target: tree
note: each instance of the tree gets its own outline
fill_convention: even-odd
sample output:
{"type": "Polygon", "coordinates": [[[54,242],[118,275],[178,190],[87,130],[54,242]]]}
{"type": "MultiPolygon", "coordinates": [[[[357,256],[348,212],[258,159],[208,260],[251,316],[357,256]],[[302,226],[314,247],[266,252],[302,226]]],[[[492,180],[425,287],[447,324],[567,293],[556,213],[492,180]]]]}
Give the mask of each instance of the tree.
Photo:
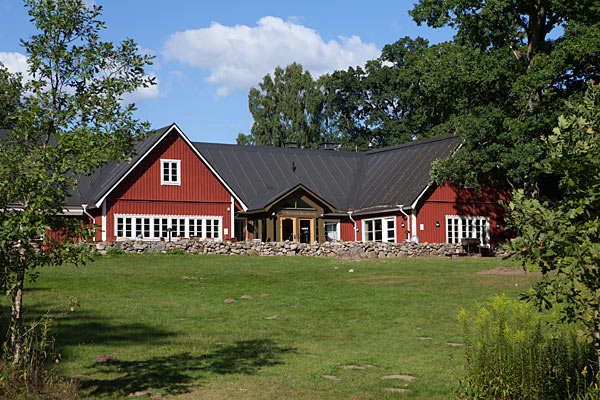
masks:
{"type": "Polygon", "coordinates": [[[12,350],[13,362],[19,363],[21,350],[23,290],[26,278],[36,279],[38,268],[45,266],[58,266],[66,262],[80,263],[85,261],[86,247],[79,244],[92,236],[93,230],[85,221],[61,217],[70,191],[77,187],[79,176],[89,174],[107,162],[124,159],[133,152],[133,144],[149,130],[149,125],[133,118],[134,104],[124,105],[122,95],[155,82],[144,74],[144,67],[151,64],[151,57],[139,55],[134,40],[128,39],[116,45],[100,40],[100,33],[105,26],[99,19],[101,7],[86,8],[82,0],[25,0],[31,20],[38,32],[29,39],[21,41],[27,54],[30,80],[25,83],[21,102],[10,118],[11,131],[0,138],[0,269],[2,287],[11,296],[12,306],[7,342],[12,350]]]}
{"type": "Polygon", "coordinates": [[[367,62],[364,69],[359,67],[333,73],[327,86],[330,99],[327,104],[339,125],[345,147],[366,149],[368,144],[383,146],[436,136],[464,128],[459,117],[479,112],[482,107],[502,107],[515,71],[514,61],[506,57],[490,57],[479,49],[450,42],[430,46],[426,40],[419,38],[413,39],[406,37],[384,47],[380,58],[367,62]]]}
{"type": "Polygon", "coordinates": [[[0,62],[0,129],[10,129],[12,126],[11,118],[16,109],[18,108],[22,91],[21,77],[18,75],[15,76],[9,73],[7,69],[0,62]]]}
{"type": "Polygon", "coordinates": [[[324,119],[323,110],[323,104],[324,100],[319,79],[316,82],[308,71],[303,71],[301,64],[293,63],[284,68],[277,67],[272,76],[268,73],[259,85],[260,89],[252,88],[249,94],[249,107],[254,119],[251,134],[238,136],[238,144],[252,144],[274,146],[283,146],[288,142],[295,142],[299,146],[308,147],[317,147],[321,140],[324,119]]]}
{"type": "Polygon", "coordinates": [[[433,27],[450,26],[458,30],[455,43],[479,49],[493,59],[511,56],[517,69],[508,90],[502,93],[501,107],[483,105],[480,109],[457,115],[458,126],[471,126],[479,129],[455,129],[463,137],[463,146],[451,160],[439,161],[434,167],[433,176],[438,183],[450,179],[457,183],[476,184],[493,176],[507,176],[514,182],[525,187],[529,196],[536,197],[539,192],[535,178],[530,172],[535,164],[545,157],[541,134],[550,130],[557,117],[565,110],[563,101],[580,96],[585,89],[585,82],[591,78],[597,79],[600,73],[600,3],[596,0],[574,1],[566,0],[508,0],[490,1],[468,0],[420,0],[410,13],[418,24],[425,23],[433,27]],[[555,30],[560,27],[563,31],[562,36],[555,30]]]}
{"type": "Polygon", "coordinates": [[[517,190],[510,204],[509,221],[519,230],[519,236],[512,244],[515,258],[526,268],[541,270],[542,278],[525,297],[542,308],[558,307],[565,320],[581,322],[586,328],[590,338],[595,342],[598,358],[598,371],[600,371],[600,86],[591,84],[582,100],[569,104],[570,113],[560,117],[554,132],[542,139],[548,156],[537,165],[537,174],[551,174],[559,179],[560,195],[553,200],[542,202],[536,199],[528,198],[522,190],[517,190]]]}

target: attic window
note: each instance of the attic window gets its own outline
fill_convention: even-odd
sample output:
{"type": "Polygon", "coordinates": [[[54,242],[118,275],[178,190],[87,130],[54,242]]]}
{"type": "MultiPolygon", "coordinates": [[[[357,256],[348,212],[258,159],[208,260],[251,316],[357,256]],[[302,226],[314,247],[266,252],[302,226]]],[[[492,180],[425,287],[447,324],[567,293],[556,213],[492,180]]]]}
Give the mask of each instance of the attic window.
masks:
{"type": "Polygon", "coordinates": [[[181,172],[180,168],[181,160],[173,160],[161,159],[161,185],[181,185],[181,172]]]}

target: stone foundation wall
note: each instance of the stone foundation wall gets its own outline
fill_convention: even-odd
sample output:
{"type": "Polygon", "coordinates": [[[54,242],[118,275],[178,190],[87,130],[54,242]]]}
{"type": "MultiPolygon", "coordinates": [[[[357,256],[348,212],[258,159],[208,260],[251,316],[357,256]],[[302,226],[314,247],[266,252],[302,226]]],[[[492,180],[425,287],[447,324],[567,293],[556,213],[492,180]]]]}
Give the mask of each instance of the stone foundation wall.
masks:
{"type": "MultiPolygon", "coordinates": [[[[158,242],[126,240],[114,242],[96,242],[91,245],[95,251],[104,254],[111,249],[118,249],[128,254],[141,253],[158,253],[179,252],[198,254],[204,254],[276,256],[316,256],[355,260],[375,258],[436,257],[457,257],[465,254],[464,250],[460,244],[416,243],[412,242],[392,243],[364,242],[331,242],[307,244],[287,242],[262,242],[258,241],[238,242],[227,242],[188,240],[182,240],[171,242],[158,242]]],[[[487,250],[488,255],[502,256],[497,249],[493,251],[487,250]]]]}

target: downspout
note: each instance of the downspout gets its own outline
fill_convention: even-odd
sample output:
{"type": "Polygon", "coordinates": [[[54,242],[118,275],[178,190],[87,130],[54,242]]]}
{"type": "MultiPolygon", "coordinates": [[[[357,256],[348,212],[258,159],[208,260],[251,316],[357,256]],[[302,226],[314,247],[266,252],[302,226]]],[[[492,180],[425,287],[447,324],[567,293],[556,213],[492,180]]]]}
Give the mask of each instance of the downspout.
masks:
{"type": "Polygon", "coordinates": [[[353,218],[352,215],[353,211],[347,211],[347,213],[354,226],[354,241],[357,242],[357,226],[356,222],[353,218]]]}
{"type": "Polygon", "coordinates": [[[410,239],[410,237],[411,231],[409,227],[410,227],[409,222],[410,217],[404,212],[403,207],[405,205],[400,205],[398,206],[401,213],[405,216],[406,220],[406,224],[408,229],[407,229],[409,233],[409,237],[406,239],[410,239]]]}
{"type": "MultiPolygon", "coordinates": [[[[83,213],[90,218],[91,221],[94,225],[95,223],[95,218],[90,215],[87,211],[87,204],[82,204],[83,213]]],[[[94,234],[94,241],[96,241],[96,234],[94,234]]]]}
{"type": "Polygon", "coordinates": [[[91,220],[95,222],[95,221],[94,217],[89,214],[86,209],[87,209],[87,204],[82,204],[83,213],[88,216],[91,220]]]}

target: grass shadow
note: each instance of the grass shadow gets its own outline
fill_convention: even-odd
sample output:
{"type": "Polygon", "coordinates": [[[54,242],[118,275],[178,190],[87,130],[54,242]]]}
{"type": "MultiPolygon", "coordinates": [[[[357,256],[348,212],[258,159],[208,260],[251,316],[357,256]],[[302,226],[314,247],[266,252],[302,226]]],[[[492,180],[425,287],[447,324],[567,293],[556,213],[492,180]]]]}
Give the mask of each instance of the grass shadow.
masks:
{"type": "Polygon", "coordinates": [[[198,356],[192,355],[186,352],[174,355],[150,358],[146,360],[130,361],[113,360],[103,363],[96,363],[88,368],[94,373],[100,373],[119,376],[115,378],[80,380],[80,387],[86,392],[93,396],[114,395],[118,394],[126,396],[131,393],[153,389],[161,392],[165,395],[173,395],[187,393],[193,388],[199,386],[198,381],[207,374],[243,374],[250,375],[255,374],[262,368],[283,364],[281,358],[283,354],[296,352],[295,348],[281,346],[271,339],[252,339],[254,340],[237,341],[211,353],[198,356]]]}
{"type": "MultiPolygon", "coordinates": [[[[167,330],[142,323],[133,321],[124,323],[116,323],[113,319],[102,316],[90,311],[77,309],[71,312],[64,311],[68,307],[62,307],[51,312],[53,320],[50,325],[49,334],[56,339],[55,346],[63,357],[69,357],[71,350],[83,345],[98,345],[125,346],[142,342],[148,342],[154,344],[160,344],[163,340],[173,337],[174,333],[167,330]]],[[[24,327],[40,319],[51,307],[44,304],[38,304],[34,306],[24,307],[24,327]]],[[[0,330],[3,334],[8,329],[10,314],[10,307],[0,307],[0,330]]]]}

